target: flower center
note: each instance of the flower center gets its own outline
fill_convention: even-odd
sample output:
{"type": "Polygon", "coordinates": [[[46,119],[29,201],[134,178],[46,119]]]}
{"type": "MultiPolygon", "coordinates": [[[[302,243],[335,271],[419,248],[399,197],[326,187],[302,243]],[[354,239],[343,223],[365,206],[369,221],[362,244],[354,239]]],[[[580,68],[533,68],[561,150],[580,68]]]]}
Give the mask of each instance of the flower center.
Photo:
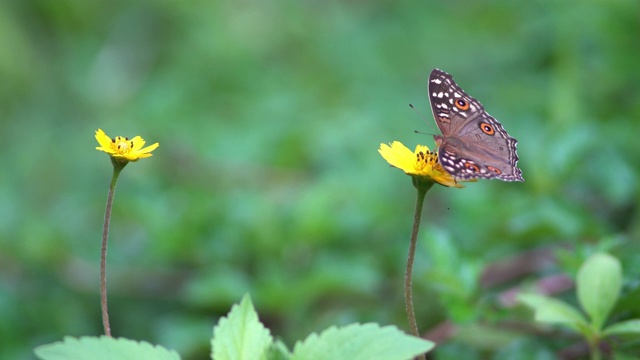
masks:
{"type": "Polygon", "coordinates": [[[416,158],[415,169],[419,171],[423,171],[427,166],[432,167],[437,161],[437,157],[434,153],[430,151],[424,152],[421,151],[416,154],[416,158]]]}
{"type": "Polygon", "coordinates": [[[113,141],[113,146],[115,150],[115,151],[118,155],[122,155],[130,153],[133,146],[133,142],[129,140],[129,139],[125,137],[117,136],[113,141]]]}

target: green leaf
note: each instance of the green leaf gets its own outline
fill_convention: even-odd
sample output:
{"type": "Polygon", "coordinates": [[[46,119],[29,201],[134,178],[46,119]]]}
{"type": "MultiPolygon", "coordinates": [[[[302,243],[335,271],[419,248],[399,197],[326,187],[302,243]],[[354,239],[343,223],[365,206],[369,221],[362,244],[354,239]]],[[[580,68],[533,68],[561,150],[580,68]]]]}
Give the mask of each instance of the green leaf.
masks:
{"type": "Polygon", "coordinates": [[[269,331],[260,322],[248,294],[246,294],[239,305],[234,305],[226,318],[221,318],[213,332],[212,345],[212,359],[217,360],[247,360],[266,359],[269,350],[272,344],[272,337],[269,331]]]}
{"type": "Polygon", "coordinates": [[[271,346],[268,351],[267,358],[269,360],[290,360],[292,355],[285,344],[281,340],[276,340],[271,346]]]}
{"type": "Polygon", "coordinates": [[[578,299],[582,307],[590,317],[594,328],[600,329],[606,320],[610,312],[617,300],[621,289],[622,277],[622,270],[619,260],[609,254],[603,253],[597,253],[588,258],[578,271],[577,278],[577,289],[578,299]]]}
{"type": "Polygon", "coordinates": [[[115,359],[122,360],[137,360],[141,359],[150,360],[175,360],[180,359],[179,355],[174,351],[159,346],[155,346],[143,341],[139,342],[123,338],[115,338],[104,336],[100,337],[80,337],[82,338],[65,337],[63,341],[37,347],[34,351],[39,358],[45,360],[69,360],[78,359],[111,360],[115,359]]]}
{"type": "Polygon", "coordinates": [[[479,321],[474,323],[467,323],[457,329],[455,335],[455,340],[479,350],[495,351],[504,348],[515,341],[522,339],[522,335],[511,330],[497,327],[492,324],[483,324],[479,321]]]}
{"type": "Polygon", "coordinates": [[[429,351],[436,345],[432,342],[408,335],[393,326],[380,327],[378,324],[371,323],[367,324],[353,324],[341,328],[331,327],[323,331],[320,335],[312,334],[303,341],[295,344],[292,360],[315,360],[338,359],[363,360],[404,360],[429,351]]]}
{"type": "Polygon", "coordinates": [[[578,311],[565,302],[552,298],[535,294],[521,294],[518,298],[521,302],[533,309],[535,312],[535,320],[541,322],[563,324],[570,327],[579,332],[586,333],[589,326],[585,317],[578,311]]]}
{"type": "Polygon", "coordinates": [[[605,336],[623,334],[640,334],[640,319],[633,319],[631,320],[623,321],[612,325],[606,328],[603,334],[605,336]]]}

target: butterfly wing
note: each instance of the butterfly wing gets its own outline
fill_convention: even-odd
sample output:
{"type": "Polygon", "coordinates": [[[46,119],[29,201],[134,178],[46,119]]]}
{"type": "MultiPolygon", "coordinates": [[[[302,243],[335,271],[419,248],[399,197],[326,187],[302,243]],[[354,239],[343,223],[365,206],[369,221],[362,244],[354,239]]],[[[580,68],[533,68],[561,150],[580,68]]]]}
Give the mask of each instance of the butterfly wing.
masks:
{"type": "Polygon", "coordinates": [[[434,136],[439,148],[439,159],[445,169],[454,176],[464,179],[481,178],[495,178],[507,181],[524,181],[521,170],[517,168],[518,156],[516,150],[517,141],[507,133],[499,122],[485,111],[481,103],[466,93],[456,84],[451,75],[438,69],[433,69],[429,79],[429,96],[433,114],[437,124],[443,135],[434,136]]]}

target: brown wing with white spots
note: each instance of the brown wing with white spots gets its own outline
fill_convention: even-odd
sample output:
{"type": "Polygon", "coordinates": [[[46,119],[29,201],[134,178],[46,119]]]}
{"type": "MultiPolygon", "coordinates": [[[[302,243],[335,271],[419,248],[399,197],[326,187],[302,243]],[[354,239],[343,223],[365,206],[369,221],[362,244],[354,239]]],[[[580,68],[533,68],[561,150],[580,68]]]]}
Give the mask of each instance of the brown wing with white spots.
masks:
{"type": "Polygon", "coordinates": [[[510,136],[499,122],[485,111],[481,103],[466,93],[456,84],[451,75],[438,69],[433,69],[429,79],[429,96],[432,110],[436,123],[443,134],[434,136],[439,148],[439,159],[445,169],[453,175],[462,179],[483,178],[495,178],[506,181],[524,181],[521,170],[517,167],[518,157],[516,150],[517,140],[510,136]]]}

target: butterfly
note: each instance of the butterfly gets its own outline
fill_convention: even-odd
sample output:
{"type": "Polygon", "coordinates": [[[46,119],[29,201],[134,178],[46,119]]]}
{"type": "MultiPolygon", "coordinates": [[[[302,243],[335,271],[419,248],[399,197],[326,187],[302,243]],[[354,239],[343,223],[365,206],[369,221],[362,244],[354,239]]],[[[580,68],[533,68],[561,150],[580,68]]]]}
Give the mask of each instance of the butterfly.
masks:
{"type": "Polygon", "coordinates": [[[431,107],[437,125],[443,135],[433,135],[439,150],[438,159],[445,170],[457,178],[464,179],[484,178],[508,181],[524,181],[521,169],[517,168],[518,156],[516,150],[517,140],[509,135],[500,123],[485,111],[481,103],[464,92],[455,82],[450,74],[436,68],[430,73],[428,88],[431,107]]]}

